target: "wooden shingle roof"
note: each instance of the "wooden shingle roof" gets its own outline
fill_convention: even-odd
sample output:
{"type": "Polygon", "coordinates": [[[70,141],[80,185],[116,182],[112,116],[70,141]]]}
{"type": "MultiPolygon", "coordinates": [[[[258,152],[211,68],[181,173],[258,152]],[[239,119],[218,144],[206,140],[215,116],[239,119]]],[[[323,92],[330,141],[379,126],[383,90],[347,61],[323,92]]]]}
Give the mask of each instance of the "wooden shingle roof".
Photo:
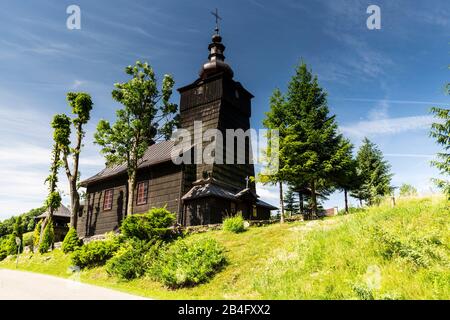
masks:
{"type": "MultiPolygon", "coordinates": [[[[146,151],[144,155],[139,162],[138,168],[143,168],[172,160],[171,159],[171,151],[174,145],[174,141],[164,141],[150,146],[146,151]]],[[[127,170],[127,166],[125,162],[123,164],[107,167],[95,175],[81,182],[80,185],[84,187],[92,183],[115,176],[121,174],[126,174],[127,170]]]]}

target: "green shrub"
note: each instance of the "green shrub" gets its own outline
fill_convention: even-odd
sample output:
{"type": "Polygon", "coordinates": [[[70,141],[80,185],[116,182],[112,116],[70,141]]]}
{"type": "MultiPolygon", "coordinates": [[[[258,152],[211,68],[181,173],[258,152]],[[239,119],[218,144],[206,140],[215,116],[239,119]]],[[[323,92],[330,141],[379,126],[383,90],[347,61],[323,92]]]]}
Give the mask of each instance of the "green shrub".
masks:
{"type": "Polygon", "coordinates": [[[0,261],[4,260],[9,254],[9,236],[5,236],[5,237],[0,238],[0,261]]]}
{"type": "Polygon", "coordinates": [[[75,250],[83,245],[83,241],[78,238],[77,231],[72,227],[71,227],[65,237],[62,244],[62,252],[67,253],[75,251],[75,250]]]}
{"type": "Polygon", "coordinates": [[[34,240],[33,238],[34,236],[33,232],[30,232],[23,234],[23,246],[26,247],[30,247],[32,251],[33,247],[34,240]]]}
{"type": "Polygon", "coordinates": [[[242,216],[240,215],[236,215],[236,216],[225,218],[223,222],[223,230],[235,233],[240,233],[245,231],[244,220],[242,216]]]}
{"type": "Polygon", "coordinates": [[[50,219],[47,224],[44,230],[44,233],[39,248],[39,252],[42,254],[46,253],[53,247],[54,239],[54,228],[53,221],[50,219]]]}
{"type": "Polygon", "coordinates": [[[226,259],[223,253],[223,248],[213,239],[204,238],[195,240],[179,240],[170,245],[167,250],[161,250],[157,260],[149,270],[150,275],[155,279],[161,282],[169,288],[177,288],[185,286],[193,286],[208,280],[226,264],[226,259]]]}
{"type": "Polygon", "coordinates": [[[40,220],[36,225],[33,234],[33,251],[38,248],[40,239],[40,235],[42,224],[42,220],[40,220]]]}
{"type": "Polygon", "coordinates": [[[106,261],[113,257],[114,253],[119,249],[120,245],[120,239],[116,236],[103,241],[101,240],[93,241],[89,243],[84,245],[73,252],[71,258],[72,264],[81,268],[90,268],[103,265],[107,262],[106,261]]]}
{"type": "Polygon", "coordinates": [[[175,222],[175,215],[164,208],[153,208],[148,213],[142,214],[128,215],[121,224],[121,231],[125,238],[132,239],[132,238],[147,241],[162,239],[166,239],[170,237],[171,233],[169,229],[175,222]]]}
{"type": "Polygon", "coordinates": [[[114,255],[106,264],[106,269],[109,274],[114,275],[125,280],[131,280],[143,276],[154,262],[157,256],[160,246],[160,242],[152,243],[133,239],[126,242],[114,255]]]}

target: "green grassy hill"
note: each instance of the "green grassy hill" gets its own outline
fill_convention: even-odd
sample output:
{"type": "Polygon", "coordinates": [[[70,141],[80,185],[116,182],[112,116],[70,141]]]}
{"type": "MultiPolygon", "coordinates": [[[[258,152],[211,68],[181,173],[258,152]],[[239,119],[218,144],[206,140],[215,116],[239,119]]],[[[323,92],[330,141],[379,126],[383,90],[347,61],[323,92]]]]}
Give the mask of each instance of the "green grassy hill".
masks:
{"type": "MultiPolygon", "coordinates": [[[[250,229],[242,234],[233,234],[222,231],[213,231],[191,237],[213,237],[225,247],[229,264],[209,282],[196,287],[169,291],[158,283],[145,278],[126,282],[109,277],[103,268],[83,271],[79,277],[82,281],[155,298],[178,299],[389,299],[450,299],[450,205],[441,197],[400,200],[395,209],[386,204],[353,214],[316,221],[288,223],[250,229]]],[[[60,250],[48,254],[21,256],[18,269],[51,274],[64,277],[70,277],[68,270],[71,261],[60,250]]],[[[15,260],[10,258],[0,263],[0,268],[15,268],[15,260]]]]}

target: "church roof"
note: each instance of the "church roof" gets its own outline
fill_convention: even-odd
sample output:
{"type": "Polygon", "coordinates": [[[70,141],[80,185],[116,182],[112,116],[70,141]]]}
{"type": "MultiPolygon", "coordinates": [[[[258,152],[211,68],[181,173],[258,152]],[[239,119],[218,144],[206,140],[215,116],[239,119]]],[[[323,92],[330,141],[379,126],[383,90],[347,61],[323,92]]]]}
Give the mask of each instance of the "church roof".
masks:
{"type": "MultiPolygon", "coordinates": [[[[58,217],[69,218],[71,217],[71,213],[69,209],[65,206],[62,203],[61,205],[53,214],[54,217],[58,217]]],[[[47,211],[42,214],[36,217],[36,219],[39,219],[47,217],[48,213],[48,211],[47,211]]]]}
{"type": "Polygon", "coordinates": [[[278,208],[265,202],[261,200],[257,199],[258,197],[256,193],[250,189],[247,188],[236,194],[217,184],[209,182],[211,183],[195,185],[182,197],[182,200],[191,200],[211,196],[232,200],[242,200],[243,195],[252,195],[256,200],[255,205],[266,208],[270,210],[277,210],[278,208]]]}
{"type": "MultiPolygon", "coordinates": [[[[143,168],[172,160],[171,159],[171,151],[174,145],[174,141],[163,141],[149,146],[144,155],[140,160],[138,168],[143,168]]],[[[125,162],[123,164],[107,167],[95,175],[81,182],[80,185],[84,187],[92,183],[115,176],[121,174],[126,174],[127,170],[127,166],[125,162]]]]}

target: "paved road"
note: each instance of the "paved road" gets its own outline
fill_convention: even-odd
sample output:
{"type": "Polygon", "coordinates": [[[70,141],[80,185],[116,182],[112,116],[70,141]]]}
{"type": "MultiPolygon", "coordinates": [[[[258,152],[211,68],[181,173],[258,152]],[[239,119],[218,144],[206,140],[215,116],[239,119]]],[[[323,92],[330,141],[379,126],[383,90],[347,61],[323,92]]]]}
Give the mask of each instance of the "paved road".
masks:
{"type": "Polygon", "coordinates": [[[0,300],[92,300],[140,300],[144,298],[100,287],[85,284],[75,281],[44,275],[32,273],[0,269],[0,300]]]}

